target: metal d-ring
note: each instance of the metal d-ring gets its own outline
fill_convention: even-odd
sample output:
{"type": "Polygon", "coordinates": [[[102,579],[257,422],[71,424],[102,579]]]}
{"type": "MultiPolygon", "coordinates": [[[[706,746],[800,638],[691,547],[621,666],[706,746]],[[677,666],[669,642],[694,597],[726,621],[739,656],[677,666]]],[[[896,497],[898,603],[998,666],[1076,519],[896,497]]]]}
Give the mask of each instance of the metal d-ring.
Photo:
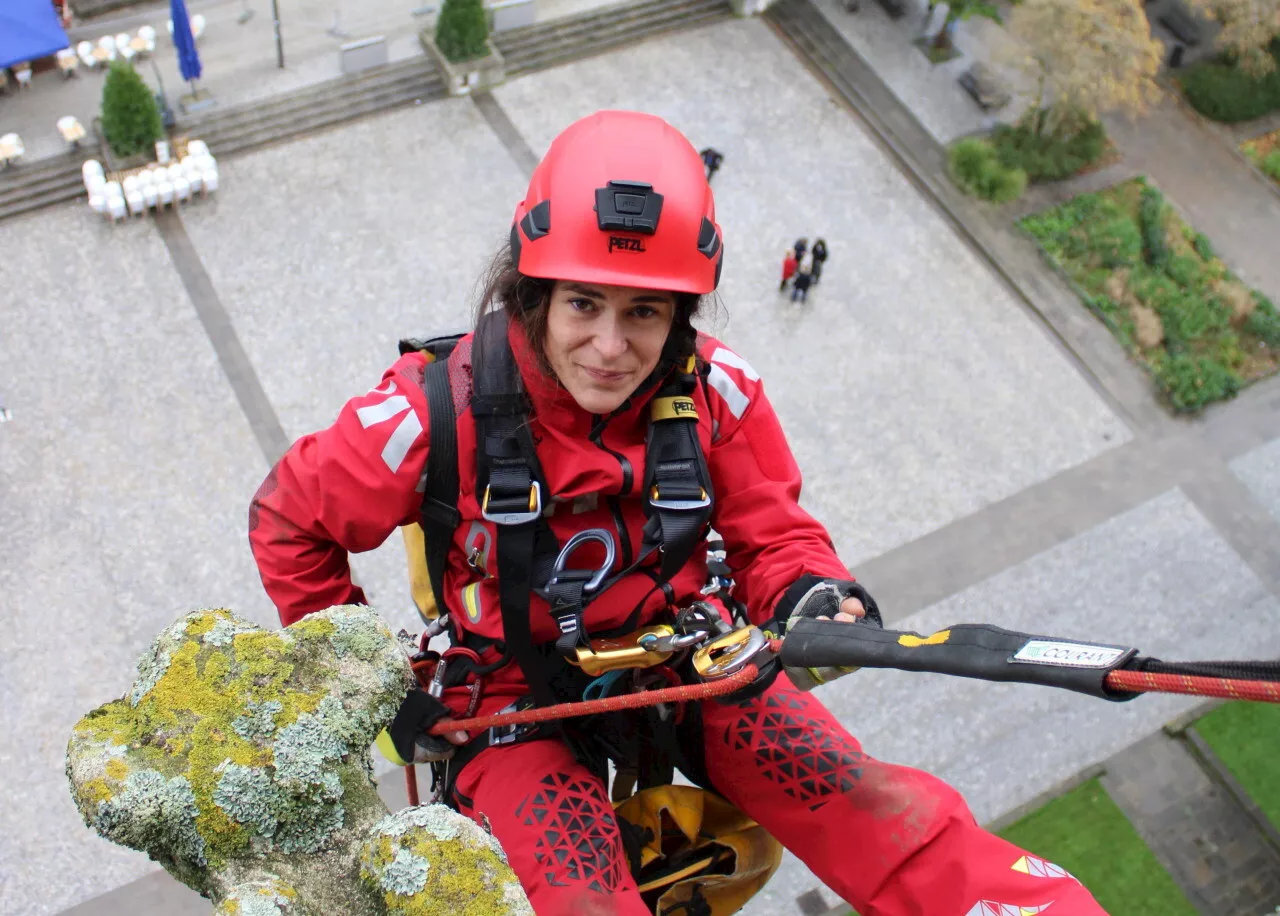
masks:
{"type": "Polygon", "coordinates": [[[616,548],[614,540],[610,532],[602,528],[592,528],[577,533],[571,537],[561,550],[554,563],[553,568],[548,584],[548,589],[562,574],[581,571],[567,569],[568,558],[582,545],[589,542],[598,542],[604,546],[606,555],[602,564],[586,582],[583,588],[583,595],[589,595],[597,591],[612,568],[616,557],[616,548]]]}

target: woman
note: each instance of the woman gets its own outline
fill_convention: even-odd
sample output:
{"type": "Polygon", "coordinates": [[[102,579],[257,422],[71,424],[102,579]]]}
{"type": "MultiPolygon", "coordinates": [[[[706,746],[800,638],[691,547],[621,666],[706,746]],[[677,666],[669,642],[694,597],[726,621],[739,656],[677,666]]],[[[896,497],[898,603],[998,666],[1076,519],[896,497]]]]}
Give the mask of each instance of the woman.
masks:
{"type": "MultiPolygon", "coordinates": [[[[461,340],[445,364],[456,417],[457,506],[441,506],[455,533],[436,596],[450,612],[454,649],[442,699],[414,691],[397,718],[401,756],[449,761],[448,799],[494,832],[540,915],[589,913],[645,914],[594,752],[626,742],[599,727],[454,733],[447,744],[422,733],[441,717],[493,713],[532,696],[536,702],[578,699],[588,678],[573,665],[589,638],[664,621],[699,598],[707,577],[706,524],[721,534],[750,622],[782,631],[793,616],[834,617],[860,627],[879,619],[873,601],[837,558],[826,530],[799,507],[800,475],[759,377],[742,357],[692,328],[702,300],[718,283],[724,248],[699,153],[661,118],[630,112],[600,112],[573,124],[557,138],[536,170],[480,304],[480,331],[461,340]],[[520,397],[492,389],[504,360],[520,397]]],[[[757,684],[683,717],[677,761],[771,833],[862,914],[972,914],[1052,909],[1055,916],[1102,913],[1079,882],[979,828],[956,791],[926,773],[873,760],[818,701],[768,666],[757,684]]],[[[332,428],[299,439],[271,472],[250,508],[250,539],[266,587],[286,624],[328,605],[365,601],[350,577],[346,554],[376,548],[399,526],[418,520],[428,468],[432,430],[422,353],[410,352],[389,369],[378,386],[348,403],[332,428]]],[[[651,769],[661,747],[645,737],[630,753],[651,769]]]]}

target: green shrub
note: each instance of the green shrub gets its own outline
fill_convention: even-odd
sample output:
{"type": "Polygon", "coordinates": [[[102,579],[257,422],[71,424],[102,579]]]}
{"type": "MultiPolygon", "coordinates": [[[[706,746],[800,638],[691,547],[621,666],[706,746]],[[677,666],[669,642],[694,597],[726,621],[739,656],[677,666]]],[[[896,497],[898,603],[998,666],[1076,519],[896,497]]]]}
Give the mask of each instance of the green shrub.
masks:
{"type": "Polygon", "coordinates": [[[1280,314],[1267,298],[1255,292],[1256,306],[1244,323],[1243,329],[1273,348],[1280,348],[1280,314]]]}
{"type": "Polygon", "coordinates": [[[487,55],[488,22],[482,0],[444,0],[436,23],[435,42],[441,53],[450,61],[456,63],[480,58],[487,55]]]}
{"type": "Polygon", "coordinates": [[[1216,257],[1209,239],[1201,233],[1198,232],[1194,234],[1193,245],[1196,251],[1206,262],[1211,261],[1216,257]]]}
{"type": "Polygon", "coordinates": [[[955,143],[949,150],[949,166],[954,182],[967,193],[995,203],[1003,203],[1015,200],[1025,191],[1027,176],[1024,171],[1005,167],[991,146],[985,141],[975,138],[966,138],[955,143]]]}
{"type": "Polygon", "coordinates": [[[112,152],[119,157],[128,157],[154,148],[154,143],[164,135],[161,117],[151,91],[129,63],[122,61],[112,62],[104,83],[101,116],[102,128],[112,152]]]}
{"type": "Polygon", "coordinates": [[[1139,213],[1147,263],[1163,271],[1168,263],[1170,254],[1165,237],[1164,217],[1166,205],[1162,194],[1153,187],[1144,187],[1141,193],[1139,213]]]}
{"type": "Polygon", "coordinates": [[[1086,234],[1088,247],[1098,256],[1102,267],[1112,270],[1123,267],[1130,267],[1141,261],[1143,250],[1143,240],[1137,226],[1128,215],[1118,215],[1087,229],[1086,234]]]}
{"type": "Polygon", "coordinates": [[[1262,161],[1260,165],[1262,171],[1274,180],[1280,182],[1280,149],[1276,149],[1267,155],[1262,161]]]}
{"type": "Polygon", "coordinates": [[[1197,410],[1214,401],[1233,397],[1241,388],[1241,380],[1234,372],[1210,358],[1185,354],[1174,354],[1161,359],[1157,367],[1157,375],[1164,386],[1175,409],[1182,411],[1197,410]]]}
{"type": "MultiPolygon", "coordinates": [[[[1196,63],[1185,69],[1178,78],[1187,101],[1203,115],[1217,121],[1231,123],[1254,119],[1280,108],[1280,66],[1258,80],[1225,59],[1196,63]]],[[[1273,54],[1280,63],[1280,55],[1273,44],[1273,54]]]]}
{"type": "Polygon", "coordinates": [[[992,133],[991,142],[1005,167],[1023,169],[1031,182],[1065,179],[1097,161],[1106,149],[1106,134],[1101,122],[1069,120],[1055,132],[1044,131],[1047,113],[1044,109],[1026,115],[1015,125],[1001,125],[992,133]]]}
{"type": "Polygon", "coordinates": [[[1176,283],[1185,288],[1197,290],[1204,286],[1204,274],[1201,261],[1196,257],[1189,255],[1178,255],[1170,258],[1165,265],[1165,271],[1176,283]]]}

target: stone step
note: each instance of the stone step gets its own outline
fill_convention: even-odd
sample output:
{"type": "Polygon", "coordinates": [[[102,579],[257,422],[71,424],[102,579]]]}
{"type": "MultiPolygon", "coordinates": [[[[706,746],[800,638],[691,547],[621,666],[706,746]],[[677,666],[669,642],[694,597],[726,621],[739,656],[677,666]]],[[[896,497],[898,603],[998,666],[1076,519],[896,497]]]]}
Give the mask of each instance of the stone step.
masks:
{"type": "Polygon", "coordinates": [[[633,43],[637,40],[727,19],[733,15],[729,4],[720,0],[705,2],[675,10],[668,10],[644,20],[634,20],[598,28],[577,42],[547,40],[545,44],[526,46],[509,52],[499,45],[505,57],[508,77],[514,76],[594,55],[618,46],[633,43]]]}
{"type": "Polygon", "coordinates": [[[327,80],[280,96],[259,100],[220,110],[214,109],[197,117],[180,120],[175,131],[202,137],[211,132],[242,122],[258,120],[263,117],[283,115],[338,98],[415,78],[426,80],[435,75],[435,69],[424,56],[376,68],[361,74],[327,80]]]}
{"type": "Polygon", "coordinates": [[[229,155],[261,145],[263,133],[274,134],[274,141],[292,138],[316,126],[326,126],[343,120],[344,113],[353,118],[368,113],[370,104],[380,105],[388,109],[413,102],[416,98],[426,101],[446,96],[443,81],[438,74],[432,73],[429,78],[405,78],[394,83],[367,87],[361,91],[344,93],[311,105],[265,110],[257,117],[224,123],[212,119],[190,128],[192,135],[204,139],[215,156],[229,155]]]}
{"type": "Polygon", "coordinates": [[[577,38],[595,29],[625,22],[639,22],[670,11],[690,10],[707,4],[698,0],[643,0],[639,2],[620,3],[597,9],[580,16],[565,17],[500,33],[494,36],[494,41],[504,52],[543,43],[550,39],[562,39],[577,38]]]}

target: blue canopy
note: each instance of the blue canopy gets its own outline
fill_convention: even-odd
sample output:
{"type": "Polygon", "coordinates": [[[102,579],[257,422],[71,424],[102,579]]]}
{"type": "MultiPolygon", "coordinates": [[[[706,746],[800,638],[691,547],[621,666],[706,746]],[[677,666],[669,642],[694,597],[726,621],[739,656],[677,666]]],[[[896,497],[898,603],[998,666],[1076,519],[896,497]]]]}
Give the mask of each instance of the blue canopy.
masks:
{"type": "Polygon", "coordinates": [[[49,0],[1,0],[0,5],[0,68],[10,66],[14,63],[42,58],[68,47],[70,43],[61,25],[57,12],[49,0]]]}
{"type": "Polygon", "coordinates": [[[178,57],[179,66],[183,79],[190,82],[200,78],[202,69],[184,0],[171,0],[171,19],[173,23],[173,33],[172,37],[178,57]]]}

